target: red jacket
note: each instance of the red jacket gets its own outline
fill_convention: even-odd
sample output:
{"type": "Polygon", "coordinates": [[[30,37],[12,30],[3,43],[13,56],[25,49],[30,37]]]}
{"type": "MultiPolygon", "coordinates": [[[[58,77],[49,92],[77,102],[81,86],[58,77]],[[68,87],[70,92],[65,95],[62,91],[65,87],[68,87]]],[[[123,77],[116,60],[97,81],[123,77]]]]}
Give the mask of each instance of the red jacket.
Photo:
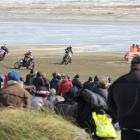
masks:
{"type": "Polygon", "coordinates": [[[72,82],[67,79],[64,79],[59,86],[58,89],[57,93],[60,95],[62,95],[64,97],[66,92],[73,86],[72,82]]]}

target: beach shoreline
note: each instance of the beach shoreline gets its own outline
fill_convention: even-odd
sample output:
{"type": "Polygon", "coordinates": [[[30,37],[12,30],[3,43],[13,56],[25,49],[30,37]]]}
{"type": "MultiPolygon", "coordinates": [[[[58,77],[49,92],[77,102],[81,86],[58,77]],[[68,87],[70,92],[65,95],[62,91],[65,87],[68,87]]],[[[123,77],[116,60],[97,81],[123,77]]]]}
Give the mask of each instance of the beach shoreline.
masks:
{"type": "Polygon", "coordinates": [[[7,45],[12,47],[17,46],[22,49],[26,46],[30,48],[30,46],[36,46],[42,49],[45,45],[47,51],[51,50],[58,46],[60,51],[61,51],[69,45],[74,46],[75,50],[79,52],[101,52],[127,51],[128,47],[133,43],[139,43],[139,39],[138,37],[140,25],[139,10],[140,5],[132,3],[122,5],[118,3],[115,5],[97,5],[86,3],[76,3],[76,4],[68,2],[69,3],[57,4],[53,5],[53,3],[45,3],[37,4],[39,3],[25,4],[20,3],[16,4],[10,4],[4,5],[0,3],[0,24],[1,26],[0,31],[1,45],[6,43],[7,45]],[[48,46],[53,48],[47,49],[48,46]],[[128,12],[124,11],[128,9],[128,12]],[[110,10],[114,13],[109,12],[110,10]]]}
{"type": "MultiPolygon", "coordinates": [[[[68,48],[68,45],[23,45],[25,44],[21,45],[19,45],[15,44],[17,45],[12,45],[8,46],[9,49],[12,53],[8,55],[14,54],[13,55],[19,54],[18,55],[28,50],[32,50],[35,54],[39,54],[38,53],[39,51],[41,54],[45,54],[46,53],[47,55],[52,54],[57,55],[64,54],[65,51],[64,51],[67,46],[68,48]]],[[[89,50],[89,49],[81,47],[83,46],[74,45],[73,47],[72,45],[74,53],[84,54],[84,53],[86,54],[95,53],[99,54],[98,53],[104,54],[102,53],[125,53],[125,51],[101,51],[96,50],[96,46],[95,49],[92,45],[93,48],[89,50]]]]}

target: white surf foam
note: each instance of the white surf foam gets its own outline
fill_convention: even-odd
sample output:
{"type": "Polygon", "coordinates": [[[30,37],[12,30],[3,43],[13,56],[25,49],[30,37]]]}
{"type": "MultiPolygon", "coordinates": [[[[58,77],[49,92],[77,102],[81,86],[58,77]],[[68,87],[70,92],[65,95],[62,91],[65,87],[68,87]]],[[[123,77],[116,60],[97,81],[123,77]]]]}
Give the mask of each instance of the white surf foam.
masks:
{"type": "Polygon", "coordinates": [[[18,4],[49,4],[47,3],[52,4],[60,4],[64,3],[63,4],[67,3],[72,4],[92,4],[98,6],[106,5],[107,6],[123,5],[129,5],[136,4],[140,4],[140,1],[138,0],[0,0],[0,4],[3,5],[18,4]]]}

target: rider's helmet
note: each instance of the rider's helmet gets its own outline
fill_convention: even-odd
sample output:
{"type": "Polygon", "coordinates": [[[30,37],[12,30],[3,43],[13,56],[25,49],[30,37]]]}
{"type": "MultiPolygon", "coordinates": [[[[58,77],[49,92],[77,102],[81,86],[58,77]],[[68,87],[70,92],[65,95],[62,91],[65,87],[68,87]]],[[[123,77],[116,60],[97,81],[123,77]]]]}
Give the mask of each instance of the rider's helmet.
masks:
{"type": "Polygon", "coordinates": [[[32,53],[32,50],[28,50],[29,53],[32,53]]]}
{"type": "Polygon", "coordinates": [[[28,52],[31,56],[32,53],[32,50],[28,50],[28,52]]]}

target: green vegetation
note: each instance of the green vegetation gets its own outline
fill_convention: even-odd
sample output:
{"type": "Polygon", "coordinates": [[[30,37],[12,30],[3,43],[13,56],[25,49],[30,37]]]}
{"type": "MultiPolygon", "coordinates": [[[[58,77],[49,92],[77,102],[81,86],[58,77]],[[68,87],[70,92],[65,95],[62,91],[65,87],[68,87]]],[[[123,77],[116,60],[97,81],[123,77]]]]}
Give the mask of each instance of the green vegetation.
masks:
{"type": "Polygon", "coordinates": [[[0,121],[0,140],[90,140],[90,138],[88,134],[82,129],[79,128],[70,122],[66,120],[65,120],[61,117],[49,112],[50,111],[44,112],[35,111],[29,112],[21,110],[13,109],[3,109],[1,110],[0,121]]]}

